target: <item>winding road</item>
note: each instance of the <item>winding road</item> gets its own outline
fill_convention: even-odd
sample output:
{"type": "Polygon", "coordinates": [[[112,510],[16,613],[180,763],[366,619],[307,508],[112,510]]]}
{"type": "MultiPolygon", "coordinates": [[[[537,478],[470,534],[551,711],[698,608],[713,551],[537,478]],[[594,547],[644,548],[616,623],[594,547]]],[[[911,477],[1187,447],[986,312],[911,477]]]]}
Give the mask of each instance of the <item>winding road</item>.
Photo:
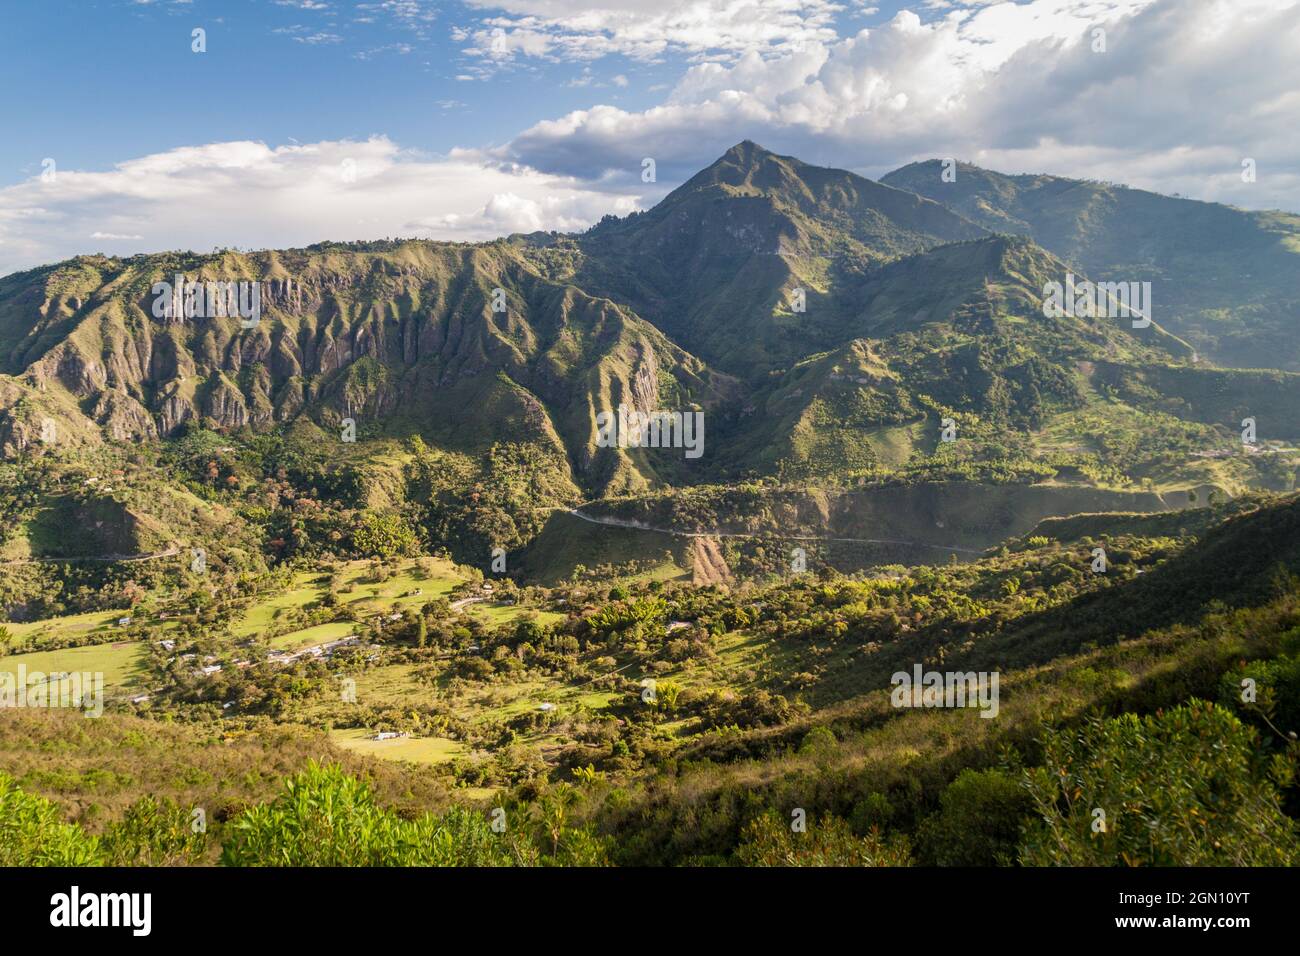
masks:
{"type": "Polygon", "coordinates": [[[39,563],[106,562],[111,563],[122,563],[139,562],[175,556],[180,554],[180,548],[176,545],[165,550],[147,554],[56,557],[44,557],[20,559],[14,559],[0,562],[0,565],[9,565],[39,563]]]}
{"type": "Polygon", "coordinates": [[[603,518],[587,515],[576,509],[569,509],[568,514],[587,522],[599,525],[654,532],[676,536],[694,538],[738,538],[747,539],[768,536],[778,537],[787,540],[803,541],[881,544],[929,548],[973,554],[983,554],[984,550],[952,545],[896,539],[772,534],[729,532],[693,532],[657,527],[629,519],[603,518]]]}

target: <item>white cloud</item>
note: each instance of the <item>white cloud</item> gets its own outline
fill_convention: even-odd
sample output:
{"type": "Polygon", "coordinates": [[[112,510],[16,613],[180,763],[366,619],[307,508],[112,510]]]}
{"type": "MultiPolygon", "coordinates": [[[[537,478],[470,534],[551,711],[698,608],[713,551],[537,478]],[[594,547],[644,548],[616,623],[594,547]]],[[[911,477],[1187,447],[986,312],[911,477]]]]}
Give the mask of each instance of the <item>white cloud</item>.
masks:
{"type": "Polygon", "coordinates": [[[688,70],[662,105],[637,113],[602,104],[533,125],[496,154],[547,171],[597,180],[636,176],[642,156],[656,157],[662,179],[681,178],[745,136],[807,160],[854,168],[875,176],[912,159],[951,155],[1001,169],[1088,176],[1249,205],[1300,209],[1300,57],[1300,4],[1292,0],[1036,0],[969,5],[929,22],[905,10],[883,25],[834,42],[815,41],[772,58],[751,50],[730,64],[699,63],[688,70]],[[1261,174],[1254,185],[1240,182],[1242,157],[1256,158],[1261,174]],[[1093,52],[1092,29],[1106,29],[1106,53],[1093,52]]]}
{"type": "Polygon", "coordinates": [[[830,42],[835,38],[834,17],[843,7],[831,0],[662,0],[654,4],[639,0],[468,0],[470,5],[504,13],[481,19],[476,27],[453,32],[453,38],[466,43],[465,53],[499,63],[519,56],[558,61],[588,61],[615,54],[650,62],[670,53],[734,56],[751,51],[762,51],[769,55],[811,42],[830,42]]]}
{"type": "MultiPolygon", "coordinates": [[[[1300,0],[951,0],[934,20],[908,12],[842,40],[823,35],[814,13],[830,5],[781,0],[674,0],[645,12],[641,0],[606,0],[581,12],[576,0],[504,0],[505,20],[554,21],[539,37],[580,36],[632,56],[655,36],[686,51],[730,50],[724,62],[700,60],[686,71],[658,106],[635,113],[604,103],[536,123],[501,147],[430,158],[406,153],[388,138],[275,147],[252,141],[177,148],[127,161],[104,173],[59,169],[56,182],[29,181],[0,190],[0,273],[99,249],[119,254],[175,248],[300,246],[322,240],[404,236],[481,240],[512,231],[580,228],[606,214],[651,202],[744,137],[803,159],[878,175],[913,159],[951,156],[1008,172],[1044,172],[1101,179],[1252,207],[1300,208],[1300,0]],[[658,184],[639,181],[644,156],[657,160],[658,184]],[[1257,162],[1257,182],[1243,184],[1239,170],[1245,157],[1257,162]],[[1092,52],[1091,34],[1098,25],[1106,29],[1106,53],[1092,52]],[[345,160],[351,160],[355,181],[345,182],[345,160]]],[[[420,26],[434,14],[426,4],[394,0],[364,4],[366,11],[420,26]]],[[[458,101],[444,98],[435,109],[461,109],[458,101]]],[[[486,73],[466,71],[456,80],[481,80],[486,73]]],[[[542,56],[562,49],[545,40],[542,56]]]]}
{"type": "Polygon", "coordinates": [[[582,229],[608,212],[623,214],[637,207],[634,195],[614,195],[564,178],[485,163],[468,153],[432,158],[409,154],[384,137],[358,142],[328,142],[272,148],[259,142],[216,143],[141,157],[102,173],[60,169],[52,183],[35,179],[0,190],[0,275],[97,250],[118,255],[173,249],[207,251],[217,247],[274,248],[301,246],[324,240],[406,237],[482,240],[517,231],[582,229]]]}
{"type": "Polygon", "coordinates": [[[394,53],[400,55],[406,55],[412,52],[414,48],[408,43],[392,43],[359,51],[353,54],[356,59],[363,60],[368,60],[387,53],[394,53]]]}
{"type": "Polygon", "coordinates": [[[371,23],[383,18],[404,29],[408,30],[420,39],[426,39],[429,35],[429,27],[438,15],[437,0],[375,0],[375,2],[358,3],[356,7],[358,14],[355,18],[356,22],[371,23]]]}

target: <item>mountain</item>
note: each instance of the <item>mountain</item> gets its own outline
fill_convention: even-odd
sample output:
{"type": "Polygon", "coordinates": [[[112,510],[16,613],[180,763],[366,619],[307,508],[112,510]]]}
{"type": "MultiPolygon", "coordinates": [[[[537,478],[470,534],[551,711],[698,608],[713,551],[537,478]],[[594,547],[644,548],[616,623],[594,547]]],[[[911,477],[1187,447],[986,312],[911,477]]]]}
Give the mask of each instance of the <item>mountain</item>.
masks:
{"type": "Polygon", "coordinates": [[[986,231],[935,203],[844,171],[816,167],[772,153],[749,141],[737,145],[646,213],[600,223],[580,243],[588,261],[574,274],[578,284],[624,299],[689,349],[725,371],[744,376],[760,375],[806,354],[810,346],[834,344],[830,329],[842,315],[841,288],[873,265],[945,243],[983,237],[986,231]],[[797,289],[805,290],[806,310],[798,313],[791,302],[797,289]]]}
{"type": "Polygon", "coordinates": [[[61,444],[94,444],[101,438],[131,442],[176,435],[189,425],[260,432],[307,416],[337,433],[346,417],[364,434],[418,430],[441,444],[472,449],[522,437],[574,457],[574,465],[597,486],[614,489],[637,481],[620,449],[597,449],[592,408],[717,403],[729,384],[622,305],[540,277],[507,241],[479,246],[410,242],[320,246],[283,252],[152,255],[120,259],[88,257],[0,280],[0,402],[0,443],[13,455],[39,440],[42,421],[52,420],[61,444]],[[235,316],[206,319],[155,318],[152,287],[177,275],[189,282],[261,281],[265,318],[247,330],[235,316]],[[504,291],[504,312],[492,309],[495,289],[504,291]]]}
{"type": "Polygon", "coordinates": [[[908,165],[881,178],[883,183],[930,198],[990,230],[1027,236],[1098,281],[1149,281],[1153,283],[1154,317],[1218,364],[1300,371],[1300,338],[1297,334],[1297,317],[1300,313],[1300,216],[1286,213],[1249,211],[1215,203],[1165,196],[1120,185],[1043,175],[1006,175],[963,163],[957,164],[953,181],[945,183],[943,163],[933,160],[908,165]]]}
{"type": "Polygon", "coordinates": [[[914,452],[932,453],[940,435],[932,420],[943,410],[968,415],[985,426],[1019,430],[1041,429],[1055,414],[1082,407],[1089,401],[1089,381],[1079,370],[1099,362],[1124,368],[1162,366],[1188,361],[1191,349],[1155,325],[1138,332],[1124,322],[1043,316],[1041,292],[1045,284],[1064,275],[1068,267],[1032,242],[996,236],[940,246],[889,262],[842,291],[843,315],[836,329],[842,345],[802,360],[754,396],[749,451],[758,464],[784,461],[802,472],[901,464],[914,452]]]}
{"type": "MultiPolygon", "coordinates": [[[[1049,285],[1092,275],[1064,254],[1112,264],[1134,240],[1130,204],[1230,218],[1228,259],[1251,217],[1233,210],[1090,184],[1055,185],[959,168],[960,193],[919,196],[928,167],[908,167],[879,184],[847,172],[815,167],[744,141],[645,212],[604,220],[583,234],[536,233],[476,244],[421,241],[329,242],[292,250],[84,257],[0,278],[0,448],[9,459],[91,455],[106,448],[169,448],[186,435],[207,434],[182,461],[189,474],[220,471],[222,455],[261,462],[222,480],[280,480],[266,438],[293,434],[292,470],[313,477],[301,490],[313,501],[327,470],[358,466],[366,500],[424,509],[425,532],[478,543],[529,538],[542,518],[515,525],[510,509],[570,507],[580,501],[758,479],[848,485],[885,481],[1057,481],[1160,490],[1286,488],[1295,482],[1287,441],[1300,435],[1300,373],[1212,368],[1172,326],[1158,293],[1155,323],[1044,309],[1049,285]],[[672,411],[703,415],[706,454],[606,443],[599,421],[622,407],[633,412],[672,411]],[[259,320],[241,322],[241,301],[208,291],[203,308],[158,290],[180,284],[240,283],[261,290],[259,320]],[[393,444],[417,434],[430,451],[414,484],[402,472],[411,455],[393,444]],[[1257,416],[1261,446],[1244,448],[1238,434],[1244,417],[1257,416]],[[526,493],[501,476],[531,475],[526,493]]],[[[1156,229],[1148,251],[1171,276],[1195,249],[1208,275],[1224,270],[1204,238],[1179,244],[1156,229]]]]}

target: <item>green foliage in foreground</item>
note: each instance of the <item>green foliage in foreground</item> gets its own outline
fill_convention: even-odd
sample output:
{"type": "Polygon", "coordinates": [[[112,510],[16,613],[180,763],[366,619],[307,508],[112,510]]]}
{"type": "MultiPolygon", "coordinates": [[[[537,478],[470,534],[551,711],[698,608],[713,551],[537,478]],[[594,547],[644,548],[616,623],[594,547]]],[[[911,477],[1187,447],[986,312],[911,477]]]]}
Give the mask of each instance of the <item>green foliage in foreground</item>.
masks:
{"type": "Polygon", "coordinates": [[[746,866],[873,866],[908,866],[912,863],[908,839],[901,836],[885,837],[875,828],[865,836],[857,836],[843,819],[830,816],[809,825],[806,832],[795,832],[790,821],[783,819],[773,810],[746,825],[742,843],[737,852],[737,861],[746,866]]]}
{"type": "Polygon", "coordinates": [[[599,843],[585,832],[564,828],[561,817],[545,856],[528,832],[502,816],[503,830],[497,833],[487,815],[458,806],[437,817],[427,813],[411,821],[377,805],[368,783],[347,775],[340,767],[311,764],[307,770],[286,782],[285,792],[273,802],[251,808],[233,822],[222,852],[221,863],[233,866],[449,866],[602,865],[605,856],[599,843]]]}
{"type": "MultiPolygon", "coordinates": [[[[227,825],[219,862],[227,866],[599,866],[608,863],[604,845],[587,830],[566,826],[567,791],[544,794],[531,815],[521,812],[516,819],[500,815],[503,826],[498,833],[487,814],[457,806],[438,816],[426,813],[412,820],[377,805],[369,783],[348,775],[339,766],[314,764],[285,782],[284,793],[272,802],[251,807],[227,825]]],[[[192,812],[169,801],[146,797],[128,809],[124,819],[111,825],[103,837],[88,835],[79,825],[62,822],[57,808],[44,798],[24,793],[8,775],[0,774],[0,866],[192,865],[202,863],[207,838],[206,827],[195,827],[192,812]]]]}
{"type": "MultiPolygon", "coordinates": [[[[944,791],[940,809],[921,830],[922,861],[951,865],[1121,865],[1294,865],[1300,861],[1300,840],[1295,823],[1281,812],[1279,788],[1290,785],[1289,761],[1279,754],[1261,768],[1256,731],[1219,706],[1195,700],[1161,714],[1089,720],[1081,729],[1046,731],[1043,765],[1016,774],[1003,770],[965,771],[944,791]]],[[[338,768],[314,764],[288,781],[277,800],[250,808],[227,825],[220,861],[229,866],[583,866],[608,864],[607,846],[589,831],[566,825],[573,792],[562,788],[543,795],[530,814],[514,810],[496,830],[487,814],[461,807],[409,819],[377,805],[369,785],[338,768]]],[[[20,791],[10,778],[0,774],[0,866],[170,865],[202,862],[205,834],[193,832],[188,812],[173,803],[144,798],[100,839],[60,820],[52,803],[20,791]]],[[[797,828],[773,809],[746,823],[732,861],[744,866],[905,866],[913,864],[912,840],[873,824],[863,836],[844,818],[828,814],[797,828]]]]}
{"type": "Polygon", "coordinates": [[[1026,773],[1026,785],[1043,821],[1027,831],[1020,858],[1026,865],[1136,865],[1197,866],[1294,865],[1300,858],[1296,824],[1281,813],[1277,785],[1291,782],[1287,761],[1279,755],[1272,762],[1270,775],[1257,769],[1258,734],[1222,707],[1195,700],[1161,715],[1145,717],[1129,714],[1108,720],[1092,720],[1079,732],[1048,732],[1045,742],[1045,765],[1026,773]]]}
{"type": "Polygon", "coordinates": [[[206,845],[206,818],[195,819],[194,813],[170,800],[146,796],[128,808],[122,820],[112,825],[101,842],[107,860],[115,865],[163,866],[195,864],[201,861],[206,845]]]}
{"type": "Polygon", "coordinates": [[[438,819],[427,814],[412,822],[378,806],[367,783],[347,775],[339,768],[314,766],[286,783],[284,793],[272,803],[253,807],[232,823],[232,832],[223,847],[222,863],[233,866],[509,866],[526,861],[526,848],[493,832],[484,815],[457,808],[438,819]]]}
{"type": "Polygon", "coordinates": [[[57,808],[44,798],[28,794],[19,789],[10,777],[0,773],[0,866],[8,867],[31,866],[92,866],[102,862],[98,840],[88,835],[79,826],[62,822],[57,808]]]}
{"type": "Polygon", "coordinates": [[[965,769],[941,795],[939,812],[926,819],[921,826],[921,837],[933,862],[942,866],[976,866],[1009,865],[1016,860],[1018,839],[1022,826],[1032,809],[1031,801],[1020,779],[1009,773],[996,769],[981,770],[965,769]]]}
{"type": "Polygon", "coordinates": [[[191,812],[172,801],[146,797],[129,807],[123,819],[112,824],[101,838],[88,834],[78,825],[62,821],[59,809],[47,799],[23,792],[9,775],[0,773],[0,866],[74,866],[127,865],[156,866],[200,863],[206,842],[204,827],[195,827],[191,812]]]}

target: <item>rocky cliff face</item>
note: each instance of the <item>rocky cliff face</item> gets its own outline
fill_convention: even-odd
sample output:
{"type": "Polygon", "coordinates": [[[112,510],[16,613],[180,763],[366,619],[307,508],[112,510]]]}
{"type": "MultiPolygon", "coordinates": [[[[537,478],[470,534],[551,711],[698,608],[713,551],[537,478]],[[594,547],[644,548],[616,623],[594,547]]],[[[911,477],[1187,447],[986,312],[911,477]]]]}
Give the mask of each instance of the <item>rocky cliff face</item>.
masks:
{"type": "Polygon", "coordinates": [[[511,243],[469,246],[415,242],[248,255],[144,256],[126,260],[88,258],[4,280],[0,295],[0,445],[9,456],[30,448],[48,419],[61,440],[83,445],[107,439],[131,443],[169,436],[191,423],[226,431],[264,430],[305,415],[334,429],[350,418],[364,434],[416,428],[458,446],[475,447],[503,438],[551,442],[599,485],[637,483],[634,465],[621,450],[595,447],[595,413],[623,402],[646,411],[667,403],[714,403],[721,379],[626,308],[541,277],[511,243]],[[238,295],[210,294],[195,303],[157,291],[161,282],[179,286],[257,283],[261,313],[256,324],[240,316],[238,295]]]}
{"type": "Polygon", "coordinates": [[[325,244],[297,250],[82,258],[0,279],[0,453],[13,456],[52,443],[63,446],[164,439],[192,426],[261,432],[305,418],[336,434],[354,425],[358,436],[419,434],[440,447],[474,452],[499,441],[542,443],[570,468],[572,481],[593,495],[641,492],[648,487],[780,472],[829,474],[901,463],[933,441],[940,409],[967,414],[990,430],[1033,431],[1099,397],[1080,369],[1113,364],[1137,402],[1144,368],[1176,367],[1176,388],[1190,397],[1167,408],[1175,416],[1222,425],[1225,413],[1298,388],[1295,375],[1279,386],[1254,373],[1235,375],[1232,407],[1205,400],[1191,347],[1154,323],[1140,332],[1122,323],[1043,313],[1044,288],[1073,269],[1030,239],[995,236],[937,202],[842,171],[822,169],[742,143],[645,213],[605,222],[578,237],[542,233],[475,245],[419,241],[325,244]],[[606,445],[598,437],[597,417],[622,405],[635,412],[709,412],[709,474],[677,454],[606,445]]]}

